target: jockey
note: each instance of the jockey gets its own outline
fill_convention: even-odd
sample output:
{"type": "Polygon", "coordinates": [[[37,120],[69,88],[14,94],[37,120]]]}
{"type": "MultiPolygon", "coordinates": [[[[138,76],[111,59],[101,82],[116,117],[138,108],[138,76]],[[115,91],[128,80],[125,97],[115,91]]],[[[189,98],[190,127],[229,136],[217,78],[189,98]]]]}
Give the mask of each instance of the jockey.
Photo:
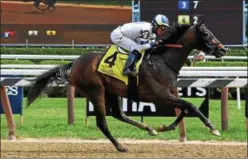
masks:
{"type": "Polygon", "coordinates": [[[147,22],[139,22],[127,23],[123,25],[118,27],[114,30],[112,32],[110,36],[112,42],[118,46],[126,50],[130,53],[128,57],[127,61],[123,70],[123,75],[127,75],[129,74],[134,76],[138,75],[135,69],[135,64],[137,60],[137,58],[141,53],[143,51],[151,48],[158,45],[155,41],[157,35],[160,36],[167,32],[168,28],[170,27],[168,18],[163,15],[159,14],[154,17],[154,18],[151,23],[147,22]]]}

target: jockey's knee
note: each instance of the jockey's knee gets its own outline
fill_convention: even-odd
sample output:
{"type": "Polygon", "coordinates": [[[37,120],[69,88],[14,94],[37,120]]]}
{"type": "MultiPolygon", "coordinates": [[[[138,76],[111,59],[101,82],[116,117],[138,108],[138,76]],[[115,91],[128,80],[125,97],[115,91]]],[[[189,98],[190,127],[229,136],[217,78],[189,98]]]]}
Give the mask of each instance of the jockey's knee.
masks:
{"type": "Polygon", "coordinates": [[[141,55],[141,53],[137,50],[136,49],[131,52],[137,57],[141,55]]]}

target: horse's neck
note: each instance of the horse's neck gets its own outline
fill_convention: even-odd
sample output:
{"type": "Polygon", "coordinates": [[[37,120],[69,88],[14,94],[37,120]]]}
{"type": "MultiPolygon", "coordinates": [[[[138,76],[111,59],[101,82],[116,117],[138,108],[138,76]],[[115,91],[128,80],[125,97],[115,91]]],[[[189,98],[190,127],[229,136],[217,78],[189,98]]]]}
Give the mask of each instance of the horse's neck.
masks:
{"type": "Polygon", "coordinates": [[[166,63],[170,67],[174,69],[174,71],[179,72],[183,66],[190,52],[194,49],[196,45],[195,44],[195,38],[187,39],[191,36],[195,36],[192,31],[188,31],[177,43],[182,45],[184,47],[182,48],[173,48],[169,49],[162,55],[163,59],[166,63]],[[186,34],[190,34],[190,36],[188,35],[186,34]]]}

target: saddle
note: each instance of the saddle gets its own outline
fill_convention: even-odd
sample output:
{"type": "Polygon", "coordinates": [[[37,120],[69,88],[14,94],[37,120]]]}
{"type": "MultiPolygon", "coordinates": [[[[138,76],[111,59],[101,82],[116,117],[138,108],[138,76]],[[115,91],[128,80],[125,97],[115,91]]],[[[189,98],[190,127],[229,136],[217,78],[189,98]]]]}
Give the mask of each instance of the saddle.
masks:
{"type": "MultiPolygon", "coordinates": [[[[122,75],[122,71],[124,67],[128,57],[128,52],[122,48],[115,45],[111,45],[103,56],[99,63],[97,71],[101,73],[115,78],[123,82],[127,85],[128,85],[128,77],[122,75]]],[[[139,70],[140,65],[142,62],[144,54],[144,53],[143,51],[142,56],[139,61],[138,60],[135,67],[138,72],[139,70]]]]}

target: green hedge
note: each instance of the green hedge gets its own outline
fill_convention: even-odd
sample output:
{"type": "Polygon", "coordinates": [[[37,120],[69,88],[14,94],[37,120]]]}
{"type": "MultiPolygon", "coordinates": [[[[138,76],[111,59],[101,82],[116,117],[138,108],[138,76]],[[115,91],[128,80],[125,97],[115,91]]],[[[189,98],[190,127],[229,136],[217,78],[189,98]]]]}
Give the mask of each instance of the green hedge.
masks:
{"type": "Polygon", "coordinates": [[[43,60],[45,61],[41,61],[40,64],[46,65],[51,64],[55,64],[53,65],[57,64],[58,65],[70,63],[72,61],[66,61],[68,60],[64,61],[60,60],[62,61],[56,60],[43,60]]]}
{"type": "Polygon", "coordinates": [[[226,55],[227,56],[248,56],[248,51],[244,49],[229,49],[229,50],[226,55]]]}
{"type": "Polygon", "coordinates": [[[0,63],[3,64],[37,64],[29,60],[1,60],[0,63]]]}
{"type": "MultiPolygon", "coordinates": [[[[101,51],[103,52],[107,49],[103,48],[92,48],[88,49],[84,48],[73,48],[75,49],[69,48],[1,48],[1,54],[28,54],[47,55],[80,55],[94,51],[101,51]]],[[[246,56],[248,55],[248,51],[243,49],[230,49],[227,54],[227,56],[246,56]]],[[[192,53],[193,55],[193,50],[192,53]]]]}
{"type": "Polygon", "coordinates": [[[8,54],[29,55],[27,54],[34,55],[81,55],[85,53],[88,53],[94,51],[103,51],[107,49],[101,49],[97,48],[95,49],[77,48],[71,49],[73,48],[1,48],[1,54],[8,54]]]}
{"type": "MultiPolygon", "coordinates": [[[[248,56],[248,51],[244,49],[230,48],[227,53],[226,56],[248,56]]],[[[194,50],[189,54],[194,55],[195,55],[196,51],[197,50],[194,50]]]]}
{"type": "Polygon", "coordinates": [[[61,64],[66,64],[72,61],[69,61],[65,60],[67,61],[59,60],[38,60],[40,61],[36,60],[38,61],[30,60],[1,60],[1,64],[36,64],[47,65],[51,64],[49,65],[54,64],[54,65],[56,64],[60,65],[61,64]]]}

